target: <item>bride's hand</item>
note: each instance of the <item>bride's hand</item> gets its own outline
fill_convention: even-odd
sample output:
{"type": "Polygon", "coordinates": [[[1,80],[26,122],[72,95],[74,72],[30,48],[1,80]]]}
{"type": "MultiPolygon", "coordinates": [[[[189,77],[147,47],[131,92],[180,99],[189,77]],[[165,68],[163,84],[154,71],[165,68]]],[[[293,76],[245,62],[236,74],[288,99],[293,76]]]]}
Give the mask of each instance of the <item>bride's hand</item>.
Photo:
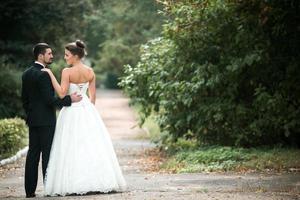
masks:
{"type": "Polygon", "coordinates": [[[45,71],[49,74],[53,73],[52,72],[49,68],[45,68],[41,69],[41,71],[45,71]]]}

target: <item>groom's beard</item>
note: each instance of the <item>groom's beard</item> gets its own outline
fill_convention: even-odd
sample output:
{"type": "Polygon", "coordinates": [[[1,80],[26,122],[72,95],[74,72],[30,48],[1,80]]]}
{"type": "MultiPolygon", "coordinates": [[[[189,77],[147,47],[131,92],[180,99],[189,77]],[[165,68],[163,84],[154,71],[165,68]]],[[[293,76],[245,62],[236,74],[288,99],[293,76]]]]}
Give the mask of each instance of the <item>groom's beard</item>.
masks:
{"type": "Polygon", "coordinates": [[[46,62],[48,63],[44,63],[46,64],[45,67],[48,68],[52,68],[49,66],[53,63],[51,62],[46,62]]]}
{"type": "Polygon", "coordinates": [[[48,66],[52,64],[52,59],[47,62],[45,62],[46,66],[48,66]]]}

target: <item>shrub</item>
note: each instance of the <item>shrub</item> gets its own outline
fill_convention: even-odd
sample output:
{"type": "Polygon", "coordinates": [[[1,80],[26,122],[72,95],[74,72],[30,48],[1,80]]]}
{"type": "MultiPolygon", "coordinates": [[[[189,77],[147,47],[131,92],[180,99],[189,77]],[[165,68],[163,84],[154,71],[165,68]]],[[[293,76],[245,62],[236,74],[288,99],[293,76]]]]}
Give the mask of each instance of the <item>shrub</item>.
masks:
{"type": "Polygon", "coordinates": [[[118,86],[118,75],[113,73],[114,72],[107,72],[105,78],[104,82],[104,86],[109,89],[116,89],[120,88],[118,86]]]}
{"type": "Polygon", "coordinates": [[[4,119],[0,120],[0,159],[2,159],[11,156],[26,145],[26,141],[28,129],[23,119],[17,118],[12,118],[10,119],[4,119]]]}
{"type": "Polygon", "coordinates": [[[4,66],[3,63],[0,67],[1,72],[0,75],[0,119],[3,118],[9,118],[18,116],[20,117],[24,117],[24,111],[22,107],[21,96],[21,76],[22,72],[9,68],[9,66],[4,66]]]}
{"type": "Polygon", "coordinates": [[[162,37],[150,41],[141,48],[141,55],[140,62],[135,66],[126,66],[125,71],[121,84],[129,96],[142,107],[142,121],[154,111],[157,115],[161,131],[170,135],[174,143],[180,138],[198,139],[199,144],[214,144],[246,147],[264,145],[273,145],[278,143],[289,144],[300,144],[300,82],[299,53],[300,49],[299,30],[299,19],[300,3],[296,1],[261,1],[257,0],[249,1],[214,0],[208,1],[194,0],[192,1],[164,1],[164,8],[163,12],[169,19],[164,25],[164,31],[162,37]]]}

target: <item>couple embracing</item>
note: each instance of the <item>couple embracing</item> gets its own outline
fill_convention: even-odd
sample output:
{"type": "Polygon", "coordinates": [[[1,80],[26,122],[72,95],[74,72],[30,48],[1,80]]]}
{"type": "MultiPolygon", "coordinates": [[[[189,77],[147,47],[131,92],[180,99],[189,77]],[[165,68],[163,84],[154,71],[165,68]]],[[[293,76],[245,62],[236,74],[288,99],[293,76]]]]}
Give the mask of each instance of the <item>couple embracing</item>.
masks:
{"type": "Polygon", "coordinates": [[[82,41],[78,40],[65,46],[65,54],[64,58],[70,67],[62,69],[61,82],[59,84],[54,75],[47,66],[51,64],[53,59],[52,51],[49,45],[45,43],[39,43],[34,46],[33,53],[35,60],[34,64],[23,73],[22,78],[22,100],[26,115],[26,122],[29,127],[29,148],[26,159],[25,170],[25,184],[26,198],[35,197],[35,191],[37,186],[38,174],[38,166],[41,153],[42,157],[42,169],[44,181],[44,187],[45,195],[50,196],[62,196],[74,194],[85,194],[91,192],[101,192],[105,193],[115,191],[122,191],[127,187],[115,153],[110,137],[104,124],[94,105],[96,97],[95,75],[92,69],[82,63],[82,59],[85,55],[85,45],[82,41]],[[56,107],[63,107],[60,112],[56,122],[56,107]],[[55,92],[60,96],[55,98],[55,92]]]}

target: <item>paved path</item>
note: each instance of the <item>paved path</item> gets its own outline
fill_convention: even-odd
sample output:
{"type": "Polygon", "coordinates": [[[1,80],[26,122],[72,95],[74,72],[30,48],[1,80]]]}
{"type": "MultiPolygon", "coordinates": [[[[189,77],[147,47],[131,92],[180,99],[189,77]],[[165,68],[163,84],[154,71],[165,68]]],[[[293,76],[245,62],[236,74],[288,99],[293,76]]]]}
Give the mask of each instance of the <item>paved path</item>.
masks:
{"type": "MultiPolygon", "coordinates": [[[[120,91],[112,90],[106,90],[104,91],[98,91],[98,97],[96,105],[109,131],[128,185],[128,191],[121,193],[78,196],[58,197],[50,198],[43,197],[43,186],[40,177],[37,192],[38,197],[34,199],[48,200],[65,199],[108,200],[134,199],[139,200],[153,200],[157,199],[174,200],[188,199],[235,200],[242,200],[251,199],[267,200],[300,199],[300,173],[282,174],[244,174],[226,173],[222,174],[218,173],[174,174],[151,172],[147,171],[147,157],[147,150],[152,149],[153,145],[147,141],[136,139],[139,134],[145,134],[137,127],[135,114],[128,106],[128,99],[123,96],[120,91]]],[[[24,182],[24,157],[15,163],[0,168],[0,199],[11,200],[20,199],[24,199],[23,180],[24,182]]]]}

